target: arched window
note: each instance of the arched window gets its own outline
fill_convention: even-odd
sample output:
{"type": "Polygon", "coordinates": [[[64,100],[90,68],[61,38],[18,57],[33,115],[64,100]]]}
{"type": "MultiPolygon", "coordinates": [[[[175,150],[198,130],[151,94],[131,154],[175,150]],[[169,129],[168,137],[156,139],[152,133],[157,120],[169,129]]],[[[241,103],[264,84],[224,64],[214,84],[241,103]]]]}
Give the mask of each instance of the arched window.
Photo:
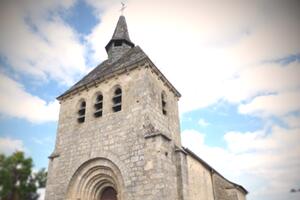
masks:
{"type": "Polygon", "coordinates": [[[96,98],[96,101],[94,105],[95,109],[94,116],[97,117],[101,117],[103,113],[103,96],[102,94],[98,94],[96,98]]]}
{"type": "Polygon", "coordinates": [[[167,109],[166,108],[167,104],[166,100],[166,96],[164,92],[162,92],[161,95],[161,99],[162,109],[162,113],[165,115],[167,115],[167,109]]]}
{"type": "Polygon", "coordinates": [[[122,107],[122,92],[121,88],[117,88],[116,90],[115,88],[113,99],[112,97],[113,103],[113,104],[112,108],[114,112],[116,112],[121,111],[122,107]]]}
{"type": "Polygon", "coordinates": [[[78,117],[77,119],[79,123],[83,123],[85,120],[86,103],[87,102],[83,101],[80,103],[80,107],[78,111],[78,117]]]}

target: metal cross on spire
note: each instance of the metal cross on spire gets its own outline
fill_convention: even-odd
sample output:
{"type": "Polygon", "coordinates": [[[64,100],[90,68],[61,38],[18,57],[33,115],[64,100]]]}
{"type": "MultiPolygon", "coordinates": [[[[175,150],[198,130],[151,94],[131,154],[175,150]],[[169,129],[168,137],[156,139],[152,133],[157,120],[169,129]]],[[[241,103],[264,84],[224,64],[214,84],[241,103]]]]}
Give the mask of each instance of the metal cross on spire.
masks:
{"type": "Polygon", "coordinates": [[[124,2],[121,2],[122,6],[121,10],[120,8],[121,14],[122,16],[126,7],[127,7],[124,2]]]}

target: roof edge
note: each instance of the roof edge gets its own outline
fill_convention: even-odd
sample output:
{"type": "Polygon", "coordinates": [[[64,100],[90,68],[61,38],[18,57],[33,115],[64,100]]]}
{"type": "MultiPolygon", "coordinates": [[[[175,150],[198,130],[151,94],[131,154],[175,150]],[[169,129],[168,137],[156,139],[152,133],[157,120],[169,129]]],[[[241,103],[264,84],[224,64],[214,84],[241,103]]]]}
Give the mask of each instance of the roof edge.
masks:
{"type": "Polygon", "coordinates": [[[148,56],[146,58],[148,62],[150,62],[151,67],[155,69],[154,70],[158,73],[156,74],[159,74],[159,77],[165,81],[166,81],[167,85],[171,87],[172,89],[172,91],[179,99],[181,96],[180,92],[174,87],[174,86],[164,75],[156,66],[148,56]]]}
{"type": "Polygon", "coordinates": [[[140,60],[133,64],[125,66],[124,67],[102,77],[98,77],[97,79],[90,81],[85,84],[71,90],[65,92],[56,98],[56,99],[60,101],[61,100],[66,96],[73,93],[76,94],[76,93],[93,86],[113,77],[117,74],[119,75],[135,69],[136,68],[140,66],[143,66],[146,62],[147,57],[140,60]],[[144,63],[142,62],[145,61],[144,63]]]}
{"type": "Polygon", "coordinates": [[[203,160],[193,152],[187,148],[183,147],[182,147],[188,155],[189,155],[195,159],[202,164],[208,169],[212,172],[217,174],[225,180],[232,184],[243,192],[247,195],[249,193],[244,187],[229,180],[222,175],[216,170],[212,167],[206,162],[203,160]]]}
{"type": "MultiPolygon", "coordinates": [[[[61,100],[66,96],[70,94],[74,93],[74,94],[88,88],[92,85],[98,84],[112,77],[116,74],[122,74],[130,70],[132,70],[136,68],[141,65],[145,66],[146,63],[150,64],[149,65],[155,72],[159,77],[170,89],[174,94],[176,96],[180,99],[181,95],[178,91],[171,83],[156,66],[151,60],[139,46],[134,46],[141,49],[140,50],[147,56],[132,64],[125,66],[120,69],[117,70],[110,74],[108,74],[102,77],[98,77],[98,78],[87,83],[77,88],[71,89],[73,90],[68,90],[56,98],[56,99],[60,101],[61,100]]],[[[92,72],[91,70],[90,74],[92,72]]]]}

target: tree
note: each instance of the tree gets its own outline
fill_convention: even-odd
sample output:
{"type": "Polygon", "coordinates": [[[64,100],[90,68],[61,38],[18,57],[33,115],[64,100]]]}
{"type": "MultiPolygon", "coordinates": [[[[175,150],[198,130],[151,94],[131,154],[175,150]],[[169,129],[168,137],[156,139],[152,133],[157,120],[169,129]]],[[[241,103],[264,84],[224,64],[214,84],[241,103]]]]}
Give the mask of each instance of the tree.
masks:
{"type": "Polygon", "coordinates": [[[32,173],[33,162],[31,158],[25,158],[23,152],[16,152],[10,156],[6,156],[0,153],[0,200],[36,200],[40,196],[36,192],[39,187],[45,187],[46,179],[46,173],[44,168],[36,173],[32,173]]]}
{"type": "Polygon", "coordinates": [[[35,178],[37,182],[38,186],[38,188],[44,188],[46,187],[47,173],[45,169],[46,168],[42,168],[41,170],[36,173],[35,174],[35,178]]]}

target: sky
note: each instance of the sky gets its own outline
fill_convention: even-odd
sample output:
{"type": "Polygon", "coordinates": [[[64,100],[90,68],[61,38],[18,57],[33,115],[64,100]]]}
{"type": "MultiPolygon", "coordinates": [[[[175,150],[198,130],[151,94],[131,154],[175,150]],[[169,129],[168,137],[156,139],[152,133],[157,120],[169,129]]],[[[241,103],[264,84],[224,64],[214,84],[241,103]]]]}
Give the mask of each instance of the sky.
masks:
{"type": "MultiPolygon", "coordinates": [[[[291,188],[300,189],[300,3],[296,0],[149,0],[126,0],[125,14],[131,40],[142,48],[155,64],[182,94],[179,104],[182,143],[211,165],[228,179],[244,186],[249,192],[247,199],[252,200],[300,200],[300,192],[290,193],[291,188]]],[[[59,108],[56,98],[97,65],[108,58],[104,48],[111,37],[120,14],[121,1],[109,0],[54,0],[50,1],[18,0],[0,1],[0,152],[9,155],[16,150],[22,150],[34,160],[36,170],[48,165],[48,157],[54,148],[59,108]]]]}

